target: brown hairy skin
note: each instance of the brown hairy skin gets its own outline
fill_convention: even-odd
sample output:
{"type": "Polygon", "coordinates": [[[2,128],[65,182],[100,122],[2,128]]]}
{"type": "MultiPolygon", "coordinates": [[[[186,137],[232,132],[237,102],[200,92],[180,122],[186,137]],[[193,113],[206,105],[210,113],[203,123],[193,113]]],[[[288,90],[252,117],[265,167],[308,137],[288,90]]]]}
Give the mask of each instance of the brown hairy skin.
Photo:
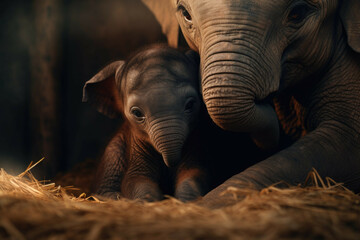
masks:
{"type": "MultiPolygon", "coordinates": [[[[200,164],[192,165],[199,159],[191,157],[192,153],[183,153],[182,149],[188,136],[188,132],[196,125],[199,108],[201,104],[198,91],[196,59],[192,59],[191,53],[186,55],[175,50],[164,46],[155,46],[135,53],[127,62],[121,61],[114,62],[106,67],[84,85],[84,100],[92,104],[101,112],[110,117],[121,117],[122,121],[121,126],[106,148],[99,166],[94,188],[96,193],[104,197],[116,198],[120,196],[132,199],[140,199],[148,201],[154,201],[163,199],[163,191],[168,194],[174,192],[173,188],[174,176],[175,172],[185,173],[191,168],[196,168],[198,173],[203,171],[200,164]],[[180,159],[183,155],[185,156],[185,160],[180,159]]],[[[204,187],[206,183],[197,183],[206,180],[190,173],[187,177],[176,181],[181,186],[183,181],[192,182],[200,187],[193,188],[182,188],[176,191],[179,199],[184,201],[196,199],[207,191],[204,187]]]]}

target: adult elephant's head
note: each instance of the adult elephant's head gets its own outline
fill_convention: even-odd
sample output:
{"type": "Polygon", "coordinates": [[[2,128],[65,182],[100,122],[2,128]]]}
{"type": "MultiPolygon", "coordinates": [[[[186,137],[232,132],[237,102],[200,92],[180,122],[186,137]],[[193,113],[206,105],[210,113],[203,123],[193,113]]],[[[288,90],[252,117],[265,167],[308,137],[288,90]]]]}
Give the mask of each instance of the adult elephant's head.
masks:
{"type": "Polygon", "coordinates": [[[278,136],[278,126],[276,114],[268,102],[273,93],[299,85],[312,76],[320,75],[333,56],[336,48],[341,47],[341,38],[347,35],[348,45],[358,52],[360,48],[360,15],[357,11],[360,6],[360,0],[279,0],[275,1],[263,0],[143,0],[148,7],[152,10],[162,26],[163,32],[167,34],[170,45],[176,46],[179,38],[179,25],[186,40],[190,47],[199,52],[201,60],[201,77],[203,98],[210,116],[217,125],[227,130],[243,132],[250,132],[258,145],[265,147],[271,146],[278,136]]]}

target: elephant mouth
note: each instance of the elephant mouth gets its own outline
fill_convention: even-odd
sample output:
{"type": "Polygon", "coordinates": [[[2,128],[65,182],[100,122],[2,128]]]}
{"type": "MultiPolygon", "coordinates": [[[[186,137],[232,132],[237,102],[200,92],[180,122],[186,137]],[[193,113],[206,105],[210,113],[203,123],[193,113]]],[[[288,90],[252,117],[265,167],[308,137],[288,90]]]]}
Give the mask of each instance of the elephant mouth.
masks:
{"type": "Polygon", "coordinates": [[[278,146],[279,136],[279,128],[278,121],[273,101],[274,98],[277,94],[278,90],[273,91],[268,94],[263,93],[257,94],[251,90],[251,82],[247,79],[238,80],[236,74],[230,82],[227,78],[221,78],[217,77],[210,79],[209,77],[206,81],[214,83],[212,85],[204,88],[203,94],[205,103],[209,114],[213,121],[220,127],[227,131],[240,132],[246,132],[250,134],[256,145],[262,149],[270,150],[275,148],[278,146]],[[239,86],[238,82],[247,81],[248,85],[244,84],[239,86]]]}
{"type": "Polygon", "coordinates": [[[275,91],[268,94],[265,98],[259,99],[255,99],[254,101],[256,105],[271,105],[272,107],[273,103],[273,99],[277,96],[278,92],[279,91],[275,91]]]}

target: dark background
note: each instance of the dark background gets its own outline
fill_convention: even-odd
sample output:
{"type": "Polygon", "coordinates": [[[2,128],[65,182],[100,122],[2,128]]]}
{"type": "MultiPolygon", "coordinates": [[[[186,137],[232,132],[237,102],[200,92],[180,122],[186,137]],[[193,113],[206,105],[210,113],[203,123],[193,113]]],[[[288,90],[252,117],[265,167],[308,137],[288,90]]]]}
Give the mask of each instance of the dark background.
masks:
{"type": "Polygon", "coordinates": [[[18,0],[18,1],[0,1],[0,167],[11,173],[21,173],[31,161],[37,161],[43,157],[46,158],[35,171],[38,178],[51,178],[60,171],[66,171],[76,164],[88,159],[98,159],[117,125],[117,121],[108,119],[87,104],[81,102],[83,84],[107,64],[115,60],[123,59],[136,49],[148,44],[166,41],[157,22],[149,10],[138,0],[74,0],[70,1],[52,0],[18,0]]]}

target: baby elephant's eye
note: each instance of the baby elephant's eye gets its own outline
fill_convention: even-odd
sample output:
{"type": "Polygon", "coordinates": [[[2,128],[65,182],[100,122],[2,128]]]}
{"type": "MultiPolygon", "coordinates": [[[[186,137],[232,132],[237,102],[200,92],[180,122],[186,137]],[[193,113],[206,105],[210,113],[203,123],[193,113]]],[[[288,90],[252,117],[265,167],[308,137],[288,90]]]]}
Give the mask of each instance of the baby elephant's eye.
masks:
{"type": "Polygon", "coordinates": [[[191,98],[186,102],[185,107],[185,112],[189,112],[188,113],[192,112],[195,104],[195,99],[191,98]]]}
{"type": "Polygon", "coordinates": [[[145,120],[145,116],[143,112],[140,108],[136,107],[132,107],[130,111],[131,114],[135,117],[137,121],[142,122],[145,120]]]}

